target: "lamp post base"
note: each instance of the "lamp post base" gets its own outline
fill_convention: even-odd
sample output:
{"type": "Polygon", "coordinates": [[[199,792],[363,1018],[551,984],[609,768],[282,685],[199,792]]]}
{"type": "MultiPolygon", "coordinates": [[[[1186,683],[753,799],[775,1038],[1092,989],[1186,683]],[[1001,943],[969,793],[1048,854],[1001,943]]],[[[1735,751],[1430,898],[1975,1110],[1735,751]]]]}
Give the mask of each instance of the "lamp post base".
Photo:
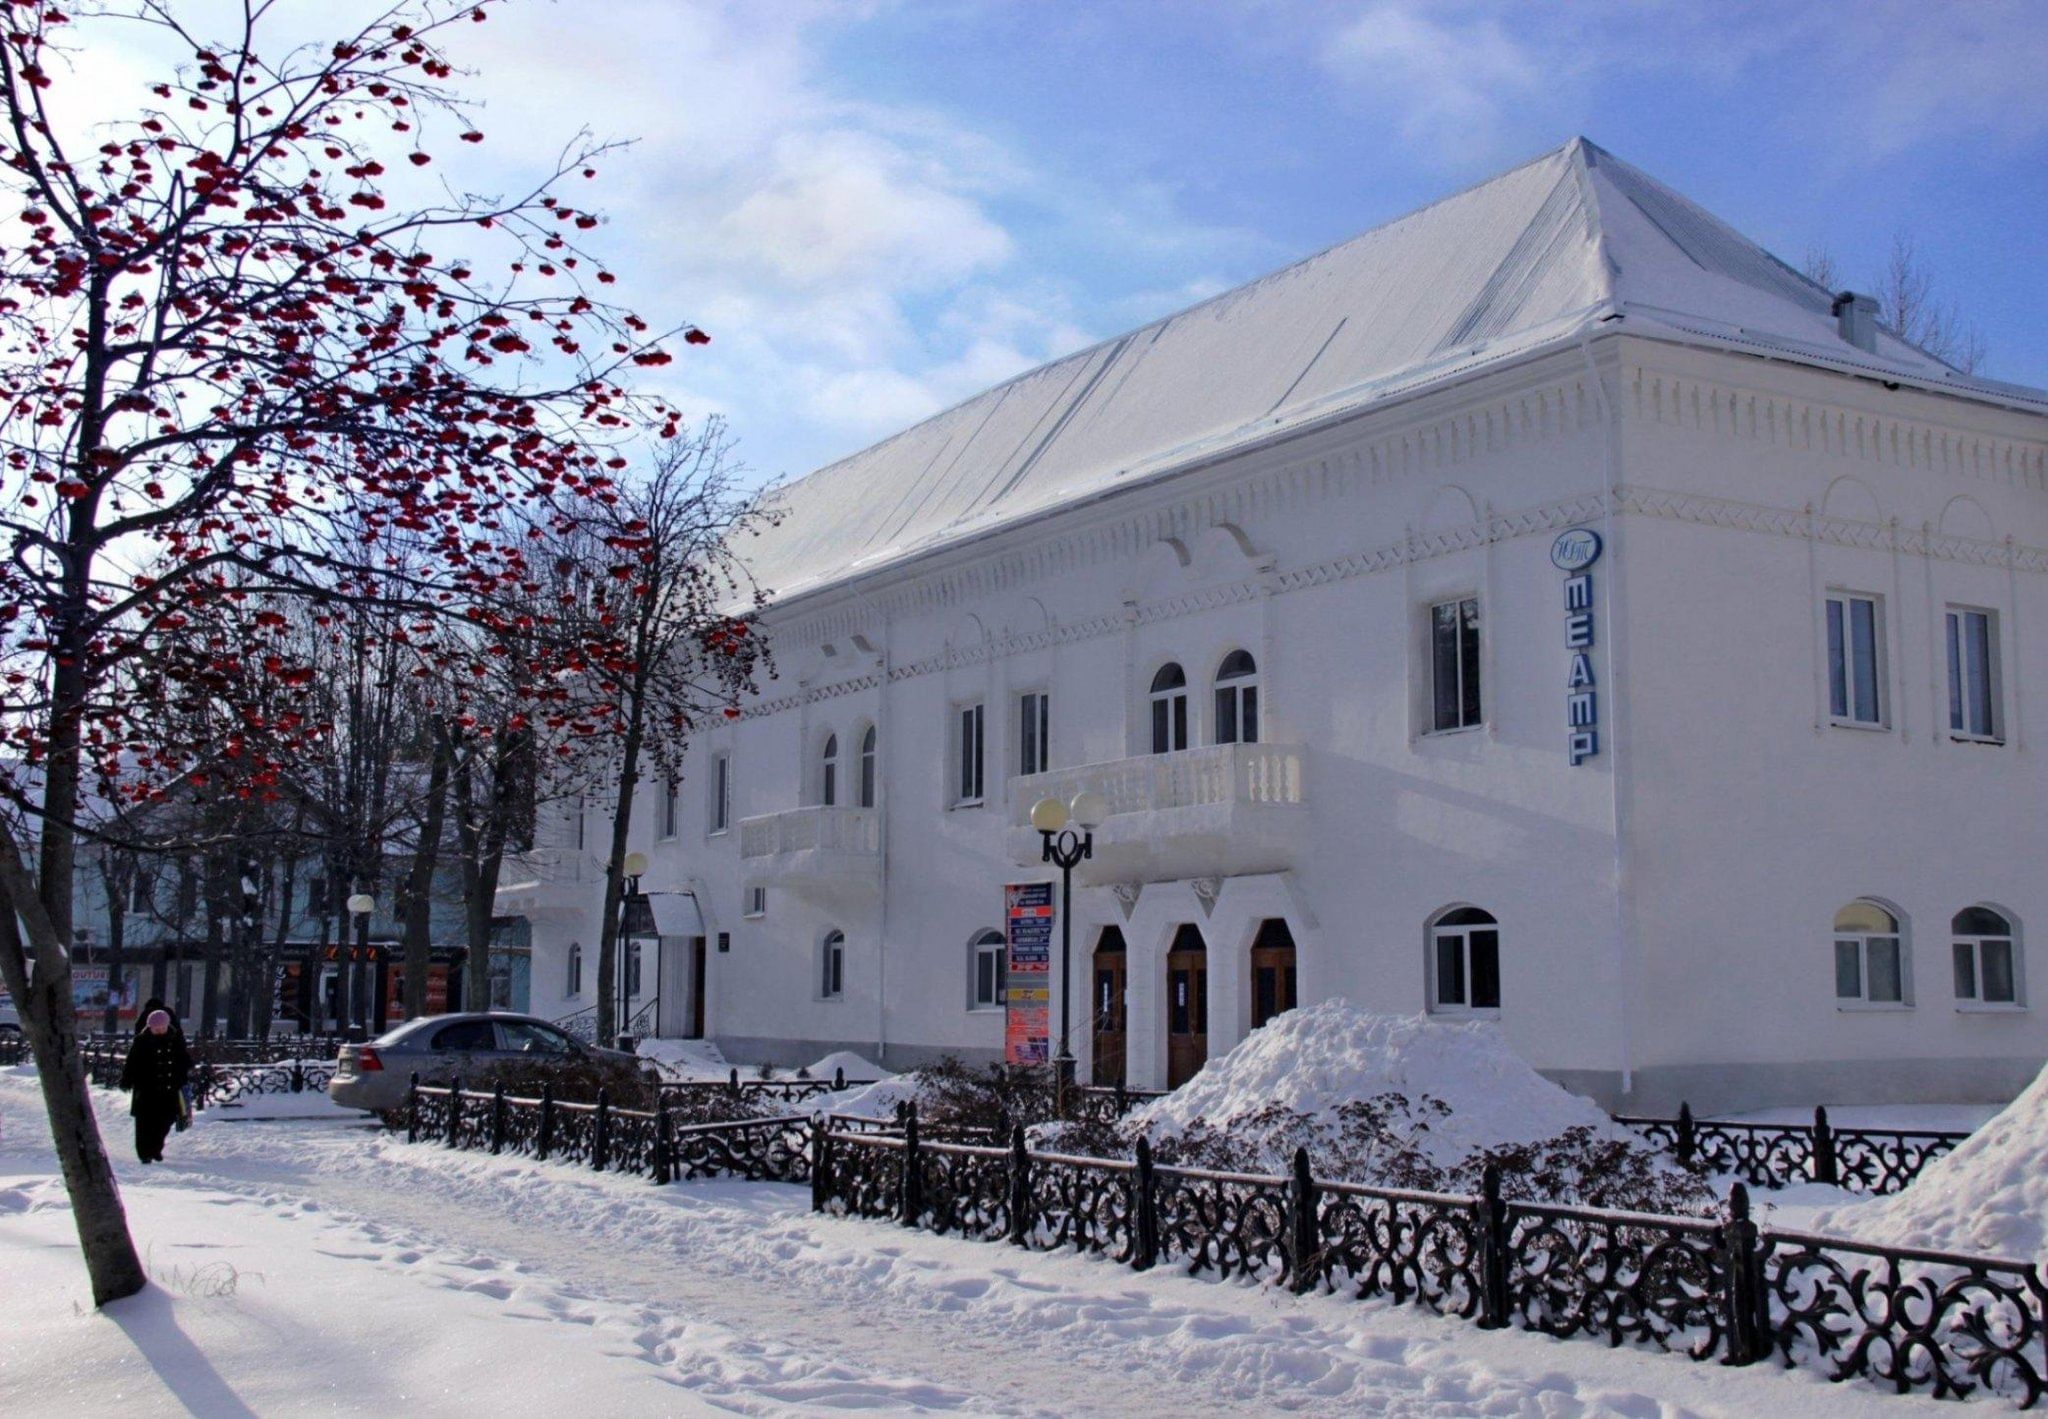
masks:
{"type": "Polygon", "coordinates": [[[1064,1120],[1070,1117],[1069,1103],[1075,1087],[1076,1065],[1075,1057],[1064,1051],[1054,1058],[1055,1112],[1057,1117],[1064,1120]]]}

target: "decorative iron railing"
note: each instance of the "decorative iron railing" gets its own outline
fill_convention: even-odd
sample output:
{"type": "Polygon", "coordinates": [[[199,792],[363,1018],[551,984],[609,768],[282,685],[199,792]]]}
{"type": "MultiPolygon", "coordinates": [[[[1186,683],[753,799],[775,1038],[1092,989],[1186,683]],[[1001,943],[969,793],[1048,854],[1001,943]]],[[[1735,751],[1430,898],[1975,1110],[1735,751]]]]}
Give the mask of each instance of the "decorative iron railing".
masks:
{"type": "MultiPolygon", "coordinates": [[[[1710,1175],[1737,1177],[1753,1186],[1775,1188],[1816,1181],[1871,1195],[1893,1194],[1910,1184],[1927,1164],[1948,1153],[1971,1135],[1963,1131],[1848,1128],[1832,1125],[1824,1107],[1815,1109],[1812,1124],[1761,1124],[1696,1120],[1686,1104],[1674,1118],[1618,1116],[1614,1120],[1675,1157],[1682,1165],[1710,1175]]],[[[1078,1116],[1110,1124],[1144,1103],[1163,1096],[1162,1092],[1092,1085],[1072,1091],[1070,1109],[1078,1116]]]]}
{"type": "Polygon", "coordinates": [[[810,1177],[806,1118],[795,1116],[678,1126],[666,1106],[652,1110],[615,1109],[602,1089],[595,1103],[557,1101],[546,1086],[538,1098],[507,1096],[501,1083],[489,1092],[464,1090],[459,1079],[446,1086],[421,1085],[414,1078],[403,1113],[408,1141],[581,1164],[595,1170],[645,1175],[657,1183],[714,1176],[801,1183],[810,1177]]]}
{"type": "Polygon", "coordinates": [[[1960,1131],[1843,1128],[1832,1125],[1824,1107],[1816,1109],[1811,1126],[1697,1121],[1683,1104],[1675,1119],[1617,1116],[1616,1121],[1674,1155],[1682,1165],[1712,1174],[1738,1177],[1754,1186],[1779,1187],[1815,1181],[1873,1195],[1896,1193],[1910,1184],[1927,1164],[1948,1153],[1971,1135],[1960,1131]]]}
{"type": "Polygon", "coordinates": [[[663,1098],[685,1103],[725,1097],[736,1098],[755,1097],[793,1104],[861,1087],[860,1083],[847,1081],[843,1069],[836,1069],[830,1079],[791,1076],[782,1078],[746,1079],[734,1067],[726,1080],[698,1080],[664,1081],[657,1086],[663,1098]]]}
{"type": "Polygon", "coordinates": [[[1745,1183],[1735,1182],[1720,1218],[1676,1217],[1504,1199],[1492,1168],[1479,1195],[1434,1194],[1315,1180],[1303,1151],[1287,1177],[1157,1166],[1142,1139],[1130,1161],[1032,1153],[1019,1127],[1007,1148],[921,1139],[913,1108],[898,1127],[836,1116],[811,1121],[813,1208],[829,1214],[891,1220],[928,1231],[1037,1249],[1098,1252],[1141,1270],[1169,1260],[1199,1273],[1420,1305],[1481,1324],[1638,1345],[1741,1366],[1777,1355],[1783,1364],[1944,1397],[1992,1391],[2031,1408],[2048,1390],[2048,1284],[2036,1264],[1895,1248],[1756,1226],[1745,1183]]]}

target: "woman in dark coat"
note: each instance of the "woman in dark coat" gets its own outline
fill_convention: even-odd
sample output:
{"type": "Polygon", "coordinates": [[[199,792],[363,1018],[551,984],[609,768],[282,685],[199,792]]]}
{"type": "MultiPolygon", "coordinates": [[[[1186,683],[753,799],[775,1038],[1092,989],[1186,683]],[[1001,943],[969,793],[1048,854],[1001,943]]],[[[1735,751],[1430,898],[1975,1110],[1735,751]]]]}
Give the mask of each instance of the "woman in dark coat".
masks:
{"type": "Polygon", "coordinates": [[[181,1033],[174,1032],[170,1014],[161,1008],[147,1012],[142,1030],[131,1047],[120,1078],[121,1088],[131,1091],[131,1113],[134,1118],[137,1155],[143,1164],[162,1161],[165,1138],[182,1113],[182,1091],[191,1074],[190,1057],[181,1033]]]}

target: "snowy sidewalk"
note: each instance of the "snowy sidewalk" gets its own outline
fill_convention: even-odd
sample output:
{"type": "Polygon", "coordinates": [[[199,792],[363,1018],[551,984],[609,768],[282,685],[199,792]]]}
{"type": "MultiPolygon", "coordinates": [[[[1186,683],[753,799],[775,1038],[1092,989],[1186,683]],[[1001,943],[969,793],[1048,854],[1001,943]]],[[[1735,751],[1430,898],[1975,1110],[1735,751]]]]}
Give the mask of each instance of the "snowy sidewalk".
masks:
{"type": "Polygon", "coordinates": [[[406,1144],[356,1124],[286,1122],[176,1134],[166,1166],[143,1169],[126,1161],[118,1099],[102,1110],[118,1151],[134,1230],[164,1288],[93,1315],[32,1079],[6,1071],[0,1085],[0,1413],[275,1414],[779,1413],[830,1409],[1050,1414],[1350,1413],[1404,1415],[1953,1414],[1953,1407],[1763,1366],[1740,1371],[1591,1342],[1487,1331],[1419,1311],[1195,1280],[1169,1267],[1143,1276],[1105,1261],[936,1238],[883,1224],[814,1218],[802,1189],[733,1182],[652,1187],[645,1180],[406,1144]],[[210,1294],[229,1273],[240,1274],[232,1295],[210,1294]]]}

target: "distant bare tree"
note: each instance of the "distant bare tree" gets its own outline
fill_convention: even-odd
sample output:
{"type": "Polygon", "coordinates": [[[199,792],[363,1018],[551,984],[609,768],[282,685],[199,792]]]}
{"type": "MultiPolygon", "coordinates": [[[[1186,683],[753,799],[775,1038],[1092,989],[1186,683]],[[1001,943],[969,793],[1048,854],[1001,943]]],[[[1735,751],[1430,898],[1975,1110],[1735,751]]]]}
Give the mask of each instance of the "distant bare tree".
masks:
{"type": "MultiPolygon", "coordinates": [[[[1952,300],[1937,294],[1935,279],[1914,240],[1902,233],[1895,236],[1887,262],[1870,293],[1879,301],[1879,319],[1899,336],[1962,372],[1973,373],[1982,365],[1986,352],[1985,340],[1975,323],[1965,320],[1952,300]]],[[[1841,289],[1845,281],[1830,252],[1814,247],[1807,254],[1802,269],[1809,278],[1833,292],[1841,289]]]]}

